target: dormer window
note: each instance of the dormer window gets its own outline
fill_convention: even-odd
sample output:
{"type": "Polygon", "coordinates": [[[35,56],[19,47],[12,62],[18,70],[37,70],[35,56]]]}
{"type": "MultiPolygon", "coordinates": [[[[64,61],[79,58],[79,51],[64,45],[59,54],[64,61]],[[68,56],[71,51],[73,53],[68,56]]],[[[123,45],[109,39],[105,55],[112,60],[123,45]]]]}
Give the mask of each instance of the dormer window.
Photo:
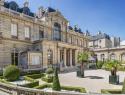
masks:
{"type": "Polygon", "coordinates": [[[13,10],[17,11],[18,7],[17,3],[13,1],[9,3],[9,7],[12,11],[13,10]]]}

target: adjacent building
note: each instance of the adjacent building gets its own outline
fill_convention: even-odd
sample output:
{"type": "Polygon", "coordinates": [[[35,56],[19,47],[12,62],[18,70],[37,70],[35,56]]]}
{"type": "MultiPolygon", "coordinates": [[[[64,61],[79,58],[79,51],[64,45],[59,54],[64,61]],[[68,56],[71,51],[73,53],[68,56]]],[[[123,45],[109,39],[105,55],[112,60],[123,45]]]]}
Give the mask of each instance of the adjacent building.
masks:
{"type": "Polygon", "coordinates": [[[89,37],[90,39],[89,43],[89,47],[92,48],[96,49],[99,48],[97,49],[104,48],[111,48],[112,46],[112,42],[110,36],[104,33],[98,32],[98,34],[93,36],[90,35],[89,37]]]}
{"type": "Polygon", "coordinates": [[[45,9],[42,7],[39,8],[37,13],[33,13],[30,9],[29,6],[29,2],[24,2],[24,6],[21,8],[17,3],[13,1],[9,2],[5,2],[4,0],[0,0],[0,67],[3,68],[8,65],[10,64],[14,64],[18,66],[23,69],[40,69],[46,67],[50,65],[58,64],[61,68],[66,68],[75,66],[77,63],[77,56],[79,52],[83,52],[84,50],[88,49],[88,40],[89,40],[77,26],[73,28],[70,26],[68,21],[59,11],[49,7],[45,9]]]}

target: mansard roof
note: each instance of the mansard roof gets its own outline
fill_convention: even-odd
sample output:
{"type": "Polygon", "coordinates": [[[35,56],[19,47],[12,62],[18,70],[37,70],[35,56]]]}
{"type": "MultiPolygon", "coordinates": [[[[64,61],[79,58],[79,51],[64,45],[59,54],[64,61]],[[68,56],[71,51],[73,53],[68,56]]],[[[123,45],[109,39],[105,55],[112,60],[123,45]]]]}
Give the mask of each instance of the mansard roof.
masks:
{"type": "Polygon", "coordinates": [[[5,8],[11,9],[18,12],[23,13],[30,16],[34,17],[35,15],[35,13],[31,12],[29,8],[27,7],[20,8],[16,2],[14,1],[10,1],[12,2],[4,2],[4,7],[7,7],[5,8]]]}
{"type": "Polygon", "coordinates": [[[105,38],[110,40],[110,36],[104,33],[100,33],[94,36],[91,36],[90,39],[92,41],[96,40],[103,39],[105,38]]]}

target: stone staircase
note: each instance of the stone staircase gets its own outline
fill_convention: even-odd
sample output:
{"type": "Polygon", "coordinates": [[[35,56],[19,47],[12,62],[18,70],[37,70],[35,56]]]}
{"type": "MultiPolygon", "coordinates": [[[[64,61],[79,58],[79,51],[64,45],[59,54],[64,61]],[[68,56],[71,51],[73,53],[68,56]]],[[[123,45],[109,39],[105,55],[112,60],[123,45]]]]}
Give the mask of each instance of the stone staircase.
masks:
{"type": "Polygon", "coordinates": [[[76,72],[77,68],[78,67],[74,66],[72,67],[65,67],[60,70],[61,73],[67,73],[72,72],[76,72]]]}

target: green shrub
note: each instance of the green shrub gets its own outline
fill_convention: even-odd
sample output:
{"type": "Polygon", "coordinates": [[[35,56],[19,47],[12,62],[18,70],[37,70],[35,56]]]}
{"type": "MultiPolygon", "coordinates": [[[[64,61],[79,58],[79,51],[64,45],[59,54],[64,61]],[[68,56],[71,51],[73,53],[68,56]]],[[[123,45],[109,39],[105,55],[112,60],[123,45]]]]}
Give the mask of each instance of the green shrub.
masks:
{"type": "Polygon", "coordinates": [[[101,69],[104,63],[103,61],[99,61],[96,63],[96,67],[99,69],[101,69]]]}
{"type": "Polygon", "coordinates": [[[39,81],[34,81],[23,85],[23,87],[33,88],[39,85],[39,81]]]}
{"type": "Polygon", "coordinates": [[[59,81],[57,68],[55,68],[53,79],[53,84],[52,89],[56,91],[60,91],[61,90],[60,83],[59,81]]]}
{"type": "Polygon", "coordinates": [[[117,67],[117,70],[121,65],[122,64],[118,61],[114,60],[108,60],[103,64],[102,68],[106,70],[110,70],[109,71],[113,68],[111,67],[117,67]]]}
{"type": "Polygon", "coordinates": [[[48,68],[46,71],[47,74],[53,74],[54,70],[53,72],[53,68],[48,68]]]}
{"type": "Polygon", "coordinates": [[[122,89],[122,94],[125,94],[125,78],[124,81],[122,89]]]}
{"type": "Polygon", "coordinates": [[[4,78],[8,80],[9,81],[13,81],[18,80],[20,75],[20,71],[19,68],[13,65],[10,65],[6,67],[3,73],[4,78]]]}

